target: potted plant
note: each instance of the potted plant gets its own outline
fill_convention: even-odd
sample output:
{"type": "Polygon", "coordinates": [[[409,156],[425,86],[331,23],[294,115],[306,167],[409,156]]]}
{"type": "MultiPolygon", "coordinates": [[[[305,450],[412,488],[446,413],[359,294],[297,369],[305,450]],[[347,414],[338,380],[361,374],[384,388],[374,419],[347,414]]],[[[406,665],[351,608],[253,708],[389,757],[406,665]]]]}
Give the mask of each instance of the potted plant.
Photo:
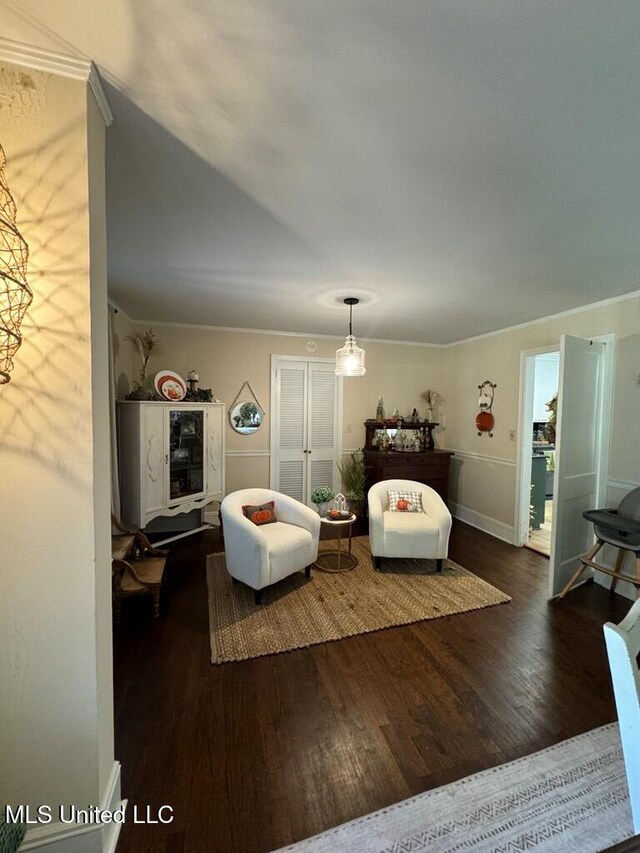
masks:
{"type": "Polygon", "coordinates": [[[335,495],[331,488],[327,486],[320,486],[314,490],[311,496],[312,503],[316,504],[318,512],[321,517],[326,517],[331,501],[334,499],[335,495]]]}
{"type": "Polygon", "coordinates": [[[135,384],[134,390],[128,395],[128,399],[135,400],[154,400],[158,399],[152,378],[148,376],[147,372],[149,360],[153,352],[159,348],[160,344],[154,332],[151,328],[144,332],[139,332],[131,336],[126,337],[126,340],[132,344],[140,359],[140,368],[139,377],[135,384]]]}
{"type": "Polygon", "coordinates": [[[557,394],[545,405],[550,414],[545,431],[547,440],[550,444],[555,444],[556,434],[556,426],[557,412],[558,396],[557,394]]]}
{"type": "Polygon", "coordinates": [[[366,486],[364,457],[362,451],[358,450],[351,454],[343,462],[338,464],[338,469],[342,477],[342,482],[344,490],[344,494],[349,504],[351,511],[357,515],[362,515],[366,493],[366,486]]]}

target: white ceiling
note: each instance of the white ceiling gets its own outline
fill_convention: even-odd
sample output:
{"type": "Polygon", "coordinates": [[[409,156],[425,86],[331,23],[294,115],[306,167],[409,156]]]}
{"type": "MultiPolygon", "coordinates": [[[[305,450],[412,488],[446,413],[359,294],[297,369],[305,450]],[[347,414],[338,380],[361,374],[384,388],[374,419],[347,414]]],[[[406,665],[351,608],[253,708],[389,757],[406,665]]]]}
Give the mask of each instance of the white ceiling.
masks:
{"type": "Polygon", "coordinates": [[[102,73],[116,121],[108,132],[108,207],[110,286],[114,297],[133,318],[341,335],[346,331],[345,295],[359,296],[353,327],[358,336],[446,343],[636,290],[640,287],[640,197],[637,174],[640,151],[640,2],[611,0],[348,0],[113,0],[80,4],[75,0],[21,0],[20,9],[2,17],[7,36],[90,56],[102,73]]]}

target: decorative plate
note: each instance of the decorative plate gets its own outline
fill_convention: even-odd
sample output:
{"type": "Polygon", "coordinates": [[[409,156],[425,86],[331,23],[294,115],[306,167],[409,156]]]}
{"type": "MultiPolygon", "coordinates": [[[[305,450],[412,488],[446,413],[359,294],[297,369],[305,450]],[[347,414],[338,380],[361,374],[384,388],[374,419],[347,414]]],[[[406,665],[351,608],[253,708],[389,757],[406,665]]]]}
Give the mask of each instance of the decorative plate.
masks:
{"type": "Polygon", "coordinates": [[[183,379],[176,373],[169,370],[161,370],[155,375],[154,384],[156,390],[161,397],[172,402],[177,402],[183,399],[186,393],[186,385],[183,379]]]}

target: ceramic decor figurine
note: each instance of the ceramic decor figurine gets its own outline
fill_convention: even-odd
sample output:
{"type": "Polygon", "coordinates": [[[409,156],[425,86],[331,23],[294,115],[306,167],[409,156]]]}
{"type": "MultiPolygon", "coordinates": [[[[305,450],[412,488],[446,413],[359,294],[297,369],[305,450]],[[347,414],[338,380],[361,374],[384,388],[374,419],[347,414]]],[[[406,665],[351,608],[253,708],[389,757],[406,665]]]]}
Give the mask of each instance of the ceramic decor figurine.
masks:
{"type": "Polygon", "coordinates": [[[385,417],[384,408],[383,398],[379,397],[377,406],[376,417],[376,421],[381,423],[384,422],[385,417]]]}

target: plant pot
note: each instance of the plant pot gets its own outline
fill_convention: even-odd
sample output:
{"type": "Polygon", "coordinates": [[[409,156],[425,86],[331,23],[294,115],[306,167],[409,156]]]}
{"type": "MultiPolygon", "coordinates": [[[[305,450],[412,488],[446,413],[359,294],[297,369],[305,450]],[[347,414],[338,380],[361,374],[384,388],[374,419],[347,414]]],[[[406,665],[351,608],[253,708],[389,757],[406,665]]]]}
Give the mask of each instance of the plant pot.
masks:
{"type": "Polygon", "coordinates": [[[325,501],[327,502],[317,503],[316,505],[318,513],[322,518],[326,517],[329,510],[332,504],[332,501],[325,501]]]}
{"type": "Polygon", "coordinates": [[[350,512],[359,517],[363,517],[364,513],[364,508],[365,504],[364,500],[359,500],[347,499],[348,509],[349,507],[350,512]]]}

